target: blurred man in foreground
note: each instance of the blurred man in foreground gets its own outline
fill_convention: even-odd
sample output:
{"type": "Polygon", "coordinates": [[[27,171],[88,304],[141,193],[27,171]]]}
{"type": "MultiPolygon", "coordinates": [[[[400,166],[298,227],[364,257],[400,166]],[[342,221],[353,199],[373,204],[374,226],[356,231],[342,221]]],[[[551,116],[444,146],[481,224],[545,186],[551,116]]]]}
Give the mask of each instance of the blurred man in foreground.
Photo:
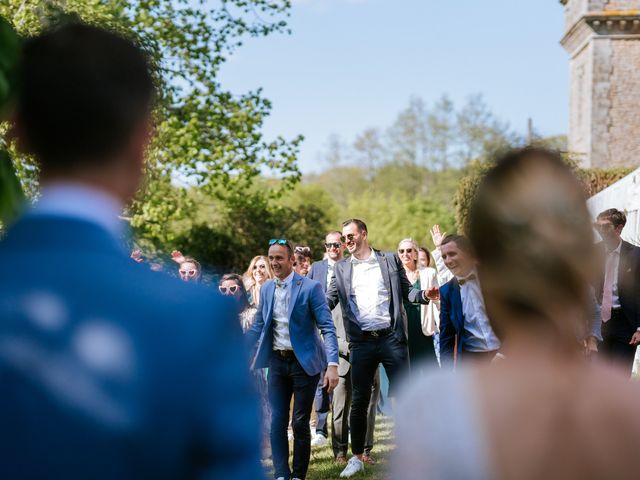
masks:
{"type": "Polygon", "coordinates": [[[40,164],[42,193],[40,202],[11,227],[0,245],[0,368],[2,379],[0,402],[0,478],[130,479],[209,478],[239,479],[260,478],[257,406],[248,377],[240,330],[231,303],[196,286],[168,279],[132,262],[117,240],[125,233],[117,217],[125,204],[133,197],[142,180],[144,152],[149,138],[153,83],[144,55],[129,41],[94,27],[71,25],[26,41],[21,68],[21,89],[15,114],[14,131],[22,150],[34,155],[40,164]]]}

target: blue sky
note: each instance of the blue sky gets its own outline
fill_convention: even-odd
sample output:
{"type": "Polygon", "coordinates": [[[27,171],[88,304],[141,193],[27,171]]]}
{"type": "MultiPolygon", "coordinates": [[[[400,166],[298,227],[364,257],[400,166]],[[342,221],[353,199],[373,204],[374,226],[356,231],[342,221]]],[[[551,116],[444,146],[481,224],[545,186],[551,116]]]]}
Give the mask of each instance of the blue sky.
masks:
{"type": "Polygon", "coordinates": [[[302,133],[306,138],[300,151],[300,167],[304,173],[319,170],[318,154],[324,147],[330,134],[337,134],[349,142],[366,127],[387,127],[414,94],[431,103],[445,93],[459,106],[470,94],[481,93],[494,113],[517,131],[524,133],[529,116],[533,119],[535,130],[545,135],[566,133],[568,122],[568,57],[558,42],[563,34],[563,8],[558,0],[294,0],[289,23],[292,34],[247,40],[222,69],[220,78],[224,86],[237,93],[263,87],[265,96],[273,102],[273,111],[264,128],[267,138],[282,135],[289,138],[302,133]]]}

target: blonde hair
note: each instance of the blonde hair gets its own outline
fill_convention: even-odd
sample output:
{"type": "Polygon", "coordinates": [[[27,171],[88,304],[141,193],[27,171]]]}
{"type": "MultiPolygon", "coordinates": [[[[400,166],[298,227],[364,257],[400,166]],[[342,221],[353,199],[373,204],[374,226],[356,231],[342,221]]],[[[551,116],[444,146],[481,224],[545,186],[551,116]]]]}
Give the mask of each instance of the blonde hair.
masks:
{"type": "Polygon", "coordinates": [[[258,255],[253,258],[243,276],[243,280],[245,288],[250,295],[253,304],[257,304],[259,301],[260,288],[261,286],[257,284],[253,276],[254,267],[258,261],[263,260],[266,265],[266,275],[267,279],[271,279],[275,276],[267,257],[266,256],[258,255]]]}
{"type": "Polygon", "coordinates": [[[415,254],[415,267],[418,268],[419,266],[419,258],[418,253],[419,247],[416,241],[414,241],[411,237],[407,237],[399,242],[397,248],[398,249],[399,249],[401,244],[404,243],[410,243],[412,246],[414,250],[415,254]]]}

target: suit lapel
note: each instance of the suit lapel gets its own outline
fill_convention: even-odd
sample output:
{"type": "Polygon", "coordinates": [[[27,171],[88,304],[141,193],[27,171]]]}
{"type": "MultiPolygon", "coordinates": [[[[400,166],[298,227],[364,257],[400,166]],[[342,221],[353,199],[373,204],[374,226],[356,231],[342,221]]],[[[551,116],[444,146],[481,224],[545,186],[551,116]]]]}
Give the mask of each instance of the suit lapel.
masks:
{"type": "Polygon", "coordinates": [[[265,331],[269,327],[272,321],[273,315],[273,310],[275,295],[275,283],[272,281],[262,287],[268,289],[265,294],[266,304],[266,309],[267,307],[265,318],[265,324],[266,326],[265,331]]]}
{"type": "Polygon", "coordinates": [[[390,298],[392,293],[391,286],[388,262],[387,256],[380,252],[376,250],[374,250],[380,266],[383,279],[386,288],[390,298]]]}
{"type": "Polygon", "coordinates": [[[453,282],[453,292],[454,294],[452,299],[455,300],[456,304],[454,309],[455,315],[456,320],[457,318],[457,323],[456,327],[458,330],[462,330],[464,325],[464,314],[462,306],[461,292],[461,288],[457,280],[454,277],[453,282]]]}
{"type": "Polygon", "coordinates": [[[299,276],[299,275],[295,273],[292,279],[291,292],[288,307],[288,316],[290,321],[292,315],[297,298],[300,291],[303,280],[303,277],[299,276]]]}
{"type": "MultiPolygon", "coordinates": [[[[352,260],[348,259],[342,262],[342,270],[347,300],[348,303],[351,293],[352,269],[352,260]]],[[[335,268],[339,265],[336,264],[335,268]]]]}
{"type": "Polygon", "coordinates": [[[618,285],[620,291],[620,286],[625,276],[624,274],[628,268],[629,258],[629,253],[632,248],[632,246],[626,242],[622,240],[620,252],[620,256],[618,270],[618,285]]]}

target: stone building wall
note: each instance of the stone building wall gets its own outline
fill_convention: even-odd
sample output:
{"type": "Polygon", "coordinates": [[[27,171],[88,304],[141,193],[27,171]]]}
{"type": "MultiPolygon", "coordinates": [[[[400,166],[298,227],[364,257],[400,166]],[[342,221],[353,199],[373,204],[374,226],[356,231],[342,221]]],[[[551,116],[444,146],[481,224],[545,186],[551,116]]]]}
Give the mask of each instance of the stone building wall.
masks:
{"type": "Polygon", "coordinates": [[[570,96],[569,149],[585,167],[640,166],[640,0],[561,0],[565,8],[566,34],[561,43],[570,55],[570,96]]]}

